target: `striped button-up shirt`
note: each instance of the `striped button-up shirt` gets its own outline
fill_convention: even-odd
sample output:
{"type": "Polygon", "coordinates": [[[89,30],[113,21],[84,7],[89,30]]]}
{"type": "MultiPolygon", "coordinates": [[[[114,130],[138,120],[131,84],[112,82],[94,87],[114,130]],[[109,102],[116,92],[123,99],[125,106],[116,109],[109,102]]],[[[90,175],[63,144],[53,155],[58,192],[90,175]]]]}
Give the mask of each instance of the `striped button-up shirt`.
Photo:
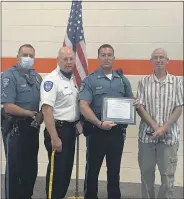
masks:
{"type": "MultiPolygon", "coordinates": [[[[173,75],[167,73],[167,75],[164,81],[159,81],[155,75],[155,74],[150,75],[145,77],[140,80],[138,85],[137,96],[140,100],[140,104],[144,105],[145,109],[152,118],[158,125],[162,126],[168,121],[176,107],[183,105],[183,83],[180,78],[173,75]]],[[[142,119],[140,123],[139,130],[139,140],[144,143],[155,143],[162,142],[166,144],[171,145],[178,143],[179,139],[180,130],[177,121],[173,124],[169,130],[161,137],[157,139],[152,139],[150,133],[154,133],[154,130],[142,119]]]]}

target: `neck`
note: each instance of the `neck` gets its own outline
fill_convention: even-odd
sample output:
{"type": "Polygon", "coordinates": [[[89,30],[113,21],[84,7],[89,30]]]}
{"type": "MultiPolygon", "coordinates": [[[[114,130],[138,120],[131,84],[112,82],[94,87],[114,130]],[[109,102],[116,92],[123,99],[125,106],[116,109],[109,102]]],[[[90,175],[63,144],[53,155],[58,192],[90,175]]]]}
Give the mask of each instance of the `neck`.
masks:
{"type": "Polygon", "coordinates": [[[22,68],[20,65],[17,65],[17,70],[18,68],[19,72],[26,74],[28,74],[31,69],[22,68]]]}
{"type": "Polygon", "coordinates": [[[102,68],[102,71],[105,73],[103,74],[109,75],[107,74],[112,74],[112,68],[102,68]]]}
{"type": "Polygon", "coordinates": [[[72,72],[65,72],[61,70],[60,69],[61,72],[66,78],[71,79],[72,75],[72,72]]]}
{"type": "Polygon", "coordinates": [[[158,79],[159,80],[164,79],[166,77],[167,73],[165,70],[161,70],[159,71],[155,71],[155,75],[158,79]]]}

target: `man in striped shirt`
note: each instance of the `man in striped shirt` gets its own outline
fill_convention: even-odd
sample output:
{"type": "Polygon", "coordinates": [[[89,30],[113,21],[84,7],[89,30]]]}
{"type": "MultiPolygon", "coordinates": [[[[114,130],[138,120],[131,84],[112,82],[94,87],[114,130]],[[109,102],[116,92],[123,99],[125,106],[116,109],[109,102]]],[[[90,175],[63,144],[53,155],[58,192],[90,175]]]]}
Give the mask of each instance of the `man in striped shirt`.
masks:
{"type": "Polygon", "coordinates": [[[153,199],[155,198],[154,182],[155,180],[155,168],[157,164],[161,177],[161,186],[158,194],[158,198],[163,199],[171,199],[173,195],[174,177],[177,164],[177,153],[179,145],[179,137],[180,131],[177,122],[178,118],[181,116],[183,103],[183,84],[180,78],[170,74],[165,70],[169,60],[166,51],[163,49],[159,48],[154,50],[151,56],[151,62],[154,68],[154,73],[141,79],[138,85],[137,98],[140,98],[140,106],[137,113],[140,115],[141,119],[139,130],[139,146],[138,159],[141,172],[142,190],[142,198],[153,199]]]}

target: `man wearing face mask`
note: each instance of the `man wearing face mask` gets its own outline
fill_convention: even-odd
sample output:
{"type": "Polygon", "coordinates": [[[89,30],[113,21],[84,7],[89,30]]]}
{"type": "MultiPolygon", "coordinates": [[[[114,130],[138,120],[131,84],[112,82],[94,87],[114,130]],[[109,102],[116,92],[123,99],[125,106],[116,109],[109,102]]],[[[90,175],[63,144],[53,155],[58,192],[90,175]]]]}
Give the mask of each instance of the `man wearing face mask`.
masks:
{"type": "Polygon", "coordinates": [[[5,194],[7,199],[31,199],[33,194],[33,190],[37,175],[37,159],[39,144],[39,128],[35,128],[31,127],[31,123],[32,123],[36,115],[39,110],[40,94],[40,86],[42,79],[38,73],[33,69],[35,53],[35,49],[29,44],[24,44],[19,48],[17,58],[17,64],[7,70],[2,74],[1,85],[1,102],[3,106],[4,110],[6,116],[2,123],[2,131],[5,149],[6,157],[6,165],[5,194]],[[8,129],[5,128],[8,126],[8,129]]]}
{"type": "Polygon", "coordinates": [[[57,199],[61,199],[65,197],[70,181],[73,166],[75,147],[75,142],[76,138],[75,131],[75,124],[79,121],[78,91],[76,85],[75,79],[73,75],[72,71],[74,67],[75,60],[74,53],[72,49],[68,47],[64,47],[59,50],[57,61],[58,65],[56,69],[46,76],[42,83],[41,88],[41,105],[44,118],[45,125],[44,138],[45,138],[44,142],[48,153],[49,162],[47,170],[46,179],[46,192],[47,198],[57,199]],[[54,154],[54,167],[52,166],[53,160],[53,154],[54,154]],[[55,150],[55,154],[53,153],[51,153],[55,150]]]}

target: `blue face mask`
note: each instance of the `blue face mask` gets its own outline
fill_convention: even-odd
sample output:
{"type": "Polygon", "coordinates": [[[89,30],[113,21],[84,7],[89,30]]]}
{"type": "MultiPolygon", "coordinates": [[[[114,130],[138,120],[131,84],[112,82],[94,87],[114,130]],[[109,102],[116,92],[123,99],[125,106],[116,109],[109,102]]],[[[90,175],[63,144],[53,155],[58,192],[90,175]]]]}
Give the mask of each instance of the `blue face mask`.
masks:
{"type": "Polygon", "coordinates": [[[21,57],[20,67],[21,66],[23,68],[27,69],[31,69],[34,63],[34,59],[29,57],[21,57]]]}

